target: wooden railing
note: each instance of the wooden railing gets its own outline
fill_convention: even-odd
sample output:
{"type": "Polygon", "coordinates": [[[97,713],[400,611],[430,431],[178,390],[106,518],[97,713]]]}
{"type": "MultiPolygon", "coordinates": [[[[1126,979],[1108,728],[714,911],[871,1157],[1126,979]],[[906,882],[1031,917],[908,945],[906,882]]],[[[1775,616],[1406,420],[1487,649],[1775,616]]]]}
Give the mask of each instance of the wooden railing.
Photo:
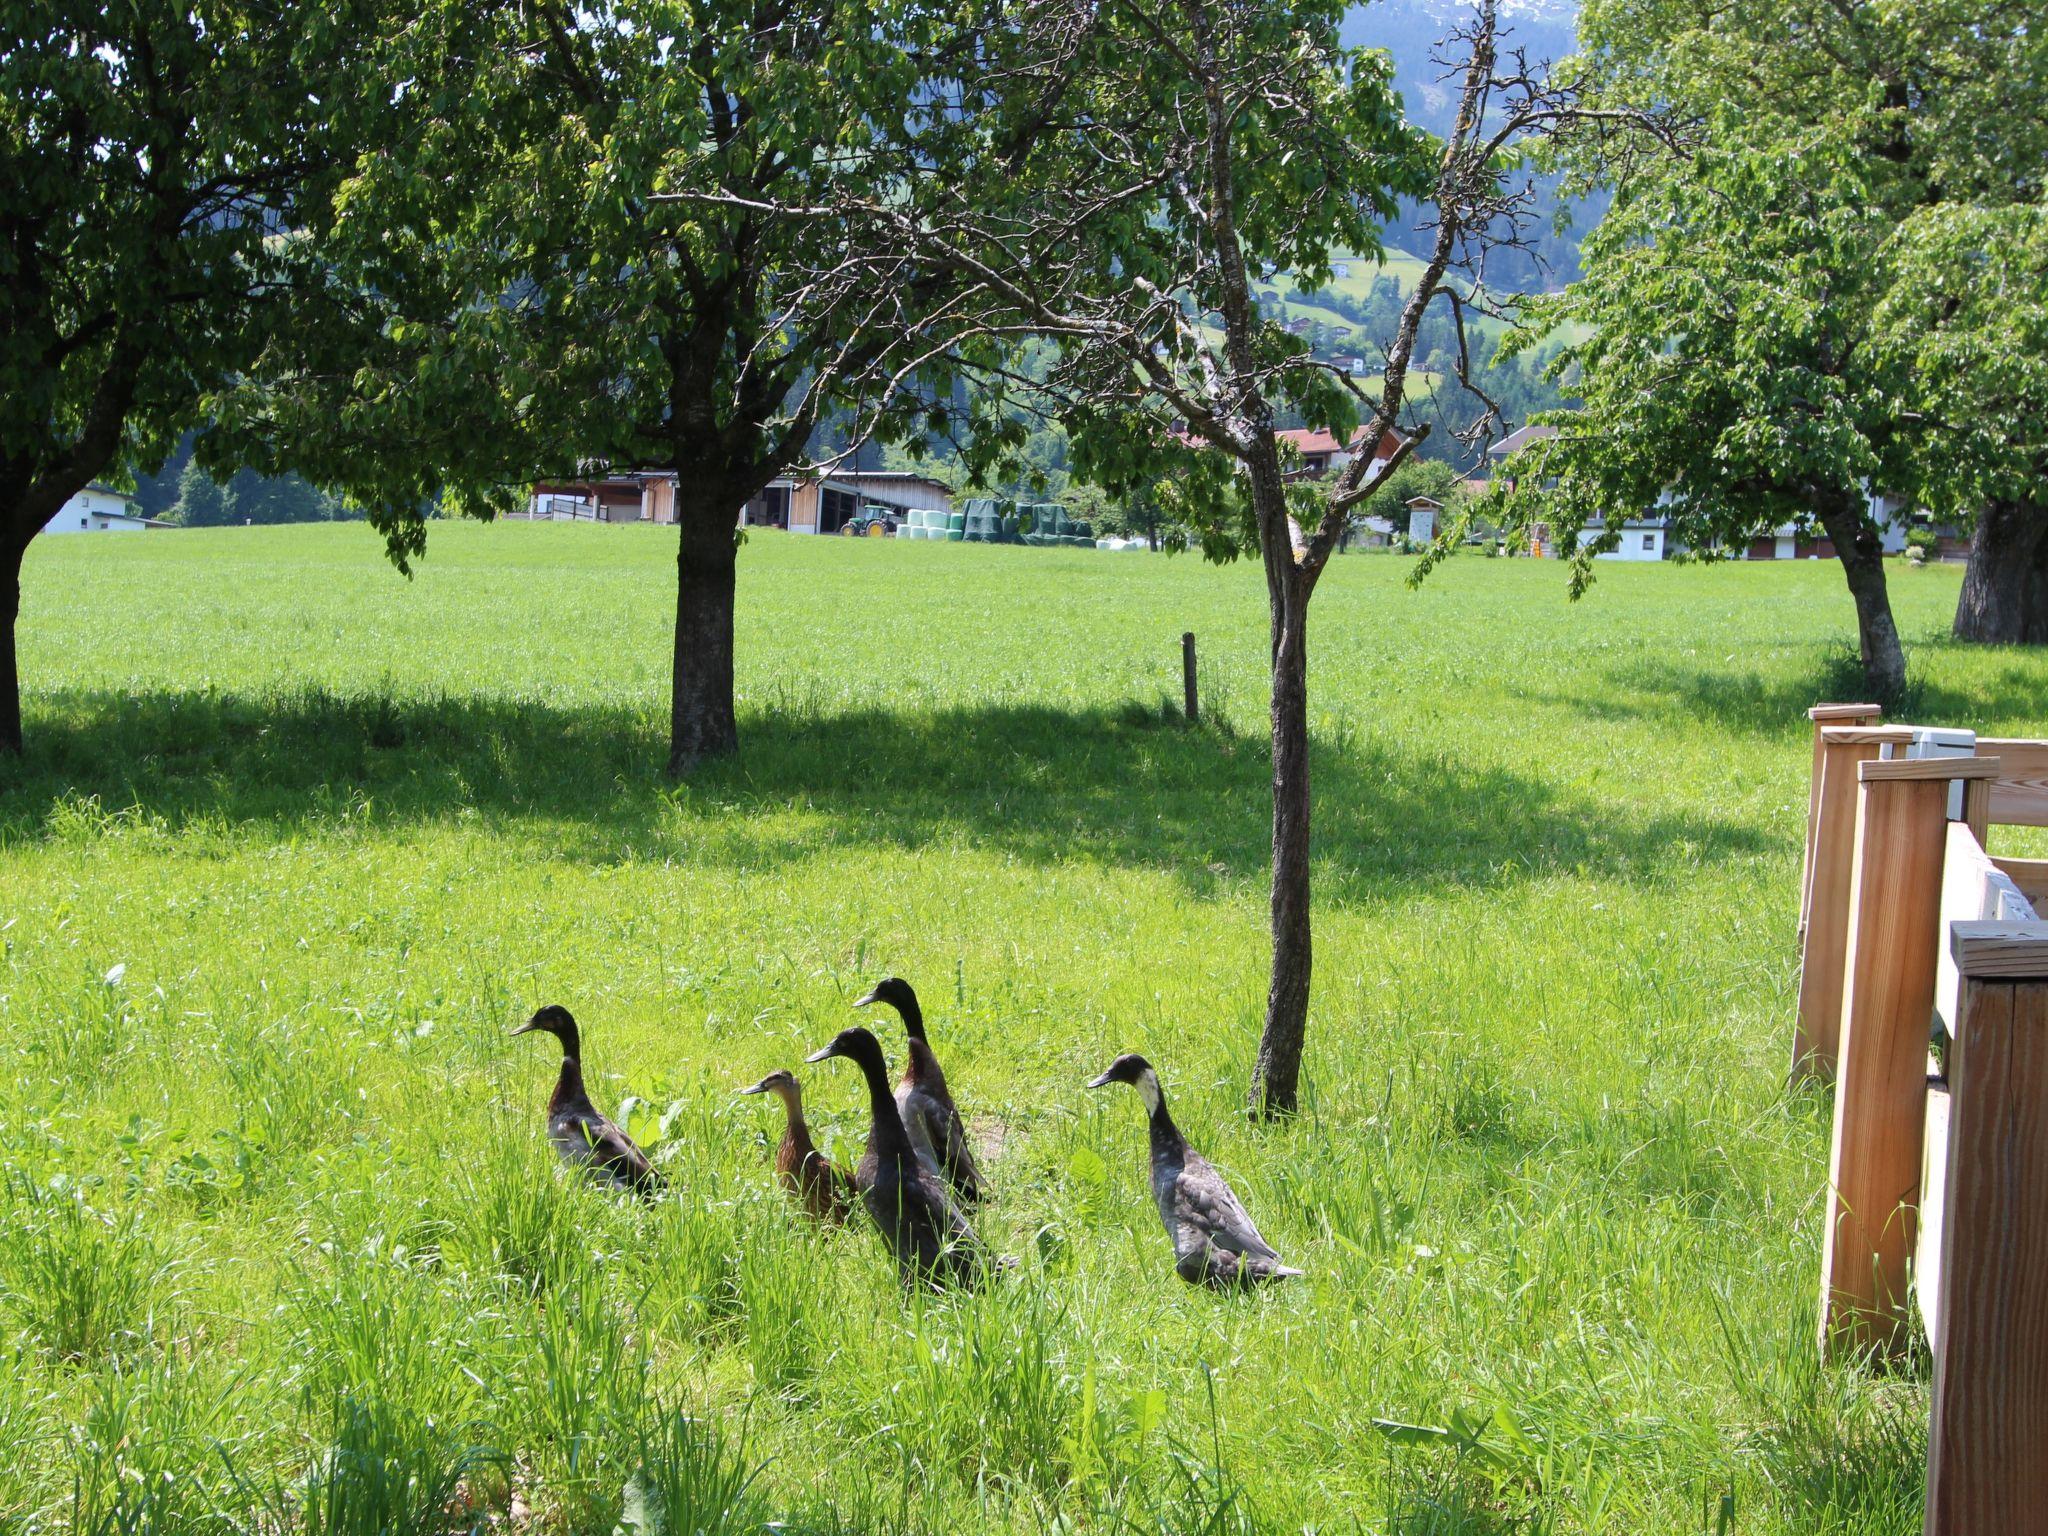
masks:
{"type": "Polygon", "coordinates": [[[1894,1349],[1907,1341],[1915,1303],[1934,1357],[1925,1536],[2048,1536],[2048,929],[2032,903],[2048,885],[2048,861],[1993,858],[1985,849],[1991,824],[2048,825],[2048,741],[1978,740],[1976,757],[1905,757],[1912,729],[1878,726],[1867,713],[1846,727],[1818,710],[1802,907],[1803,955],[1795,1071],[1836,1080],[1819,1328],[1824,1350],[1894,1349]]]}

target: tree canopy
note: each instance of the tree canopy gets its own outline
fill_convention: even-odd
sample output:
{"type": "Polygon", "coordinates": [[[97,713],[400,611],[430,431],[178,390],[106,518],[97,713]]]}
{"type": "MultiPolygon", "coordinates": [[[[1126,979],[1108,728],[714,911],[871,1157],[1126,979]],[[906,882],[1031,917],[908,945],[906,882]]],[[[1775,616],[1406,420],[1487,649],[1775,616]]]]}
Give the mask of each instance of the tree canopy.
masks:
{"type": "MultiPolygon", "coordinates": [[[[1653,109],[1676,124],[1684,143],[1675,153],[1607,142],[1581,146],[1574,162],[1583,178],[1610,180],[1614,204],[1583,250],[1585,276],[1560,295],[1530,307],[1523,344],[1574,321],[1552,367],[1580,408],[1552,415],[1560,433],[1530,447],[1504,511],[1516,523],[1548,522],[1562,548],[1605,517],[1660,508],[1695,553],[1737,548],[1781,523],[1819,529],[1833,542],[1856,600],[1867,682],[1880,697],[1894,697],[1905,683],[1905,661],[1889,606],[1872,498],[1969,477],[1962,460],[1987,444],[1934,431],[1927,393],[1939,382],[1910,368],[1896,331],[1907,315],[1894,294],[1922,218],[1934,210],[2007,200],[2040,170],[2037,87],[1990,88],[2037,47],[2018,9],[1992,0],[1931,6],[1755,0],[1709,9],[1679,0],[1598,0],[1581,15],[1582,40],[1601,102],[1653,109]]],[[[1582,586],[1612,531],[1580,550],[1574,586],[1582,586]]]]}
{"type": "Polygon", "coordinates": [[[349,162],[378,103],[366,57],[393,15],[369,1],[283,8],[233,0],[139,1],[113,6],[62,0],[9,0],[0,10],[0,393],[0,752],[22,748],[14,643],[21,557],[36,533],[72,494],[128,459],[150,467],[206,415],[209,395],[237,376],[288,322],[300,298],[291,251],[310,209],[322,201],[349,162]]]}

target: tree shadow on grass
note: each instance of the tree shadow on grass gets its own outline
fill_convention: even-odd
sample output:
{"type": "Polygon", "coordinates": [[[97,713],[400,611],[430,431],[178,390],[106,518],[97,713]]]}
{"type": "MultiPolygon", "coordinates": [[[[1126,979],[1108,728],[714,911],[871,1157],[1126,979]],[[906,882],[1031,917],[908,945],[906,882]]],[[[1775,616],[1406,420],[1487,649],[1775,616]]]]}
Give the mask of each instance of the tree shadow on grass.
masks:
{"type": "MultiPolygon", "coordinates": [[[[1829,649],[1818,652],[1808,667],[1760,673],[1645,659],[1618,666],[1590,680],[1582,691],[1515,688],[1516,696],[1530,702],[1563,706],[1596,720],[1678,724],[1705,722],[1721,729],[1752,735],[1805,737],[1812,727],[1805,711],[1819,702],[1867,702],[1870,694],[1853,650],[1829,649]]],[[[1886,711],[1887,720],[1988,729],[2000,723],[2044,725],[2043,693],[2048,691],[2048,667],[2015,659],[1990,676],[1978,675],[1959,685],[1928,676],[1930,658],[1958,646],[1938,639],[1914,646],[1908,653],[1912,668],[1906,694],[1886,711]]],[[[1975,656],[1990,654],[1980,647],[1966,647],[1975,656]]]]}
{"type": "MultiPolygon", "coordinates": [[[[1265,744],[1210,724],[1192,730],[1162,708],[1076,709],[1013,703],[924,712],[784,713],[743,725],[743,751],[674,785],[660,777],[665,722],[640,709],[471,697],[421,698],[304,689],[268,695],[78,691],[42,698],[28,759],[0,783],[0,846],[77,837],[124,826],[287,836],[327,828],[471,822],[500,835],[529,838],[541,854],[603,863],[645,857],[761,870],[847,844],[914,850],[958,841],[1046,864],[1077,860],[1162,870],[1202,897],[1263,876],[1270,856],[1270,763],[1265,744]]],[[[1679,865],[1756,853],[1769,841],[1751,828],[1697,813],[1659,814],[1571,793],[1541,779],[1390,742],[1315,744],[1318,895],[1345,902],[1421,887],[1485,885],[1558,871],[1646,879],[1679,865]]]]}

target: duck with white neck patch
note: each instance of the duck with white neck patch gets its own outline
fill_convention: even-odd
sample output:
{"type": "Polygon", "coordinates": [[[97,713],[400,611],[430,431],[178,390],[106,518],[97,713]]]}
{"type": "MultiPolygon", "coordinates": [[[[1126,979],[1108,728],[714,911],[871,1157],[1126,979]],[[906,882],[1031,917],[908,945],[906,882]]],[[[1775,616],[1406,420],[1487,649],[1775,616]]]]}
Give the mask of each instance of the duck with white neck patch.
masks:
{"type": "Polygon", "coordinates": [[[1156,1071],[1142,1055],[1124,1054],[1087,1086],[1095,1088],[1121,1083],[1132,1085],[1145,1105],[1149,1120],[1152,1184],[1155,1202],[1176,1254],[1176,1271],[1185,1281],[1221,1290],[1245,1287],[1304,1273],[1283,1263],[1275,1250],[1263,1239],[1236,1195],[1208,1161],[1188,1145],[1167,1109],[1156,1071]]]}

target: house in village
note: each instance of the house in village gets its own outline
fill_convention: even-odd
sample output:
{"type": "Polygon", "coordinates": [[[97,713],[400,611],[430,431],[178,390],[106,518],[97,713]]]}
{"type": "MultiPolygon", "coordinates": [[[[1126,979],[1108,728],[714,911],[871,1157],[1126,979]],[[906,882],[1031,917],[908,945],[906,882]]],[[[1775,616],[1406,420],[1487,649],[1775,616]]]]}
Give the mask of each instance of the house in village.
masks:
{"type": "MultiPolygon", "coordinates": [[[[1302,464],[1289,475],[1293,479],[1312,480],[1339,473],[1356,457],[1356,450],[1366,435],[1366,428],[1360,425],[1341,445],[1332,432],[1326,429],[1291,429],[1275,431],[1276,440],[1291,447],[1300,455],[1302,464]]],[[[1382,439],[1375,453],[1375,459],[1383,463],[1394,454],[1404,440],[1397,431],[1389,431],[1382,439]]]]}
{"type": "MultiPolygon", "coordinates": [[[[1617,531],[1617,545],[1596,555],[1598,559],[1635,561],[1661,561],[1683,548],[1674,538],[1669,517],[1652,510],[1624,517],[1617,531]]],[[[1517,482],[1512,459],[1526,445],[1553,437],[1557,430],[1554,425],[1532,423],[1515,431],[1487,450],[1494,465],[1493,478],[1504,490],[1512,490],[1517,482]]],[[[1532,556],[1543,557],[1554,553],[1548,526],[1539,522],[1530,529],[1529,549],[1532,556]]],[[[1600,539],[1610,531],[1605,519],[1596,519],[1580,530],[1578,540],[1581,548],[1600,539]]]]}
{"type": "MultiPolygon", "coordinates": [[[[1646,561],[1663,559],[1684,552],[1669,515],[1654,509],[1630,516],[1621,523],[1619,547],[1596,558],[1646,561]]],[[[1787,523],[1751,540],[1739,557],[1752,560],[1834,558],[1834,542],[1817,528],[1787,523]]],[[[1912,510],[1903,498],[1865,489],[1870,514],[1880,531],[1883,553],[1890,555],[1903,551],[1912,520],[1912,510]]],[[[1510,489],[1515,482],[1511,469],[1511,458],[1526,444],[1555,436],[1555,426],[1531,423],[1489,448],[1497,480],[1510,489]]],[[[1548,527],[1538,523],[1531,531],[1531,553],[1540,556],[1548,552],[1548,527]]],[[[1597,520],[1579,533],[1582,546],[1600,537],[1607,529],[1597,520]]]]}
{"type": "Polygon", "coordinates": [[[71,497],[44,525],[41,532],[47,534],[90,532],[136,532],[172,527],[168,523],[144,517],[134,511],[132,502],[122,493],[100,483],[93,483],[71,497]]]}
{"type": "MultiPolygon", "coordinates": [[[[899,515],[917,510],[951,511],[951,492],[943,482],[926,475],[906,472],[841,470],[825,474],[787,474],[776,479],[734,513],[739,526],[783,528],[793,533],[836,533],[869,506],[899,515]]],[[[616,474],[592,480],[537,483],[522,516],[534,520],[672,524],[675,520],[676,473],[665,469],[616,474]]]]}

